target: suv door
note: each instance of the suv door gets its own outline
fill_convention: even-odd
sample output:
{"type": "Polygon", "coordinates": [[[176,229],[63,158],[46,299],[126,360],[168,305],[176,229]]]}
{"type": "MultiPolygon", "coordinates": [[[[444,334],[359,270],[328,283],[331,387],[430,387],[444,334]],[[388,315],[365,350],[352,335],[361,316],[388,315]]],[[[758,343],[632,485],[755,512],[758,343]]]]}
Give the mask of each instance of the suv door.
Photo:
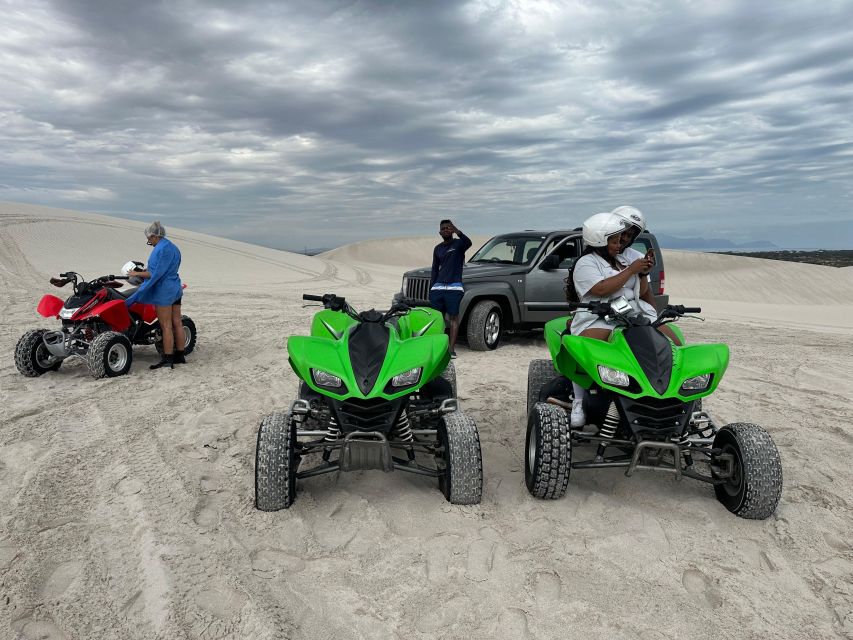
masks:
{"type": "Polygon", "coordinates": [[[549,250],[547,248],[540,259],[526,277],[523,321],[542,323],[570,313],[565,295],[565,280],[571,267],[580,255],[580,237],[570,236],[561,240],[549,250]],[[562,311],[549,311],[539,310],[539,307],[555,305],[562,307],[562,311]],[[546,265],[550,255],[557,257],[551,259],[556,265],[546,265]]]}

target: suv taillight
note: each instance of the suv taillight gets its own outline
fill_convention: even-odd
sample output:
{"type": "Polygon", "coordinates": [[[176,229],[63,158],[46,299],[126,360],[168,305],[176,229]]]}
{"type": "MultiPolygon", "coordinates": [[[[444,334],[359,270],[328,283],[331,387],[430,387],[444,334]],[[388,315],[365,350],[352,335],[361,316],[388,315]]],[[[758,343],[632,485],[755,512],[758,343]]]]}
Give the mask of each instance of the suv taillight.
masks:
{"type": "Polygon", "coordinates": [[[665,279],[665,274],[664,270],[660,270],[659,294],[657,295],[663,295],[664,293],[665,279]]]}

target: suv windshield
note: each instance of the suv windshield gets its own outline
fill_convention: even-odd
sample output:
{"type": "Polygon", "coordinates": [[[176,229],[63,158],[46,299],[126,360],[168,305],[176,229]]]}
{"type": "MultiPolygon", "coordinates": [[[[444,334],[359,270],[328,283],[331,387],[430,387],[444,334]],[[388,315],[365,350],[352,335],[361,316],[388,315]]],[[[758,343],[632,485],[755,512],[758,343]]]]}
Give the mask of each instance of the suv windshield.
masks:
{"type": "Polygon", "coordinates": [[[547,236],[543,235],[515,235],[511,236],[498,236],[487,242],[468,262],[475,263],[489,262],[509,264],[529,264],[533,259],[547,236]]]}

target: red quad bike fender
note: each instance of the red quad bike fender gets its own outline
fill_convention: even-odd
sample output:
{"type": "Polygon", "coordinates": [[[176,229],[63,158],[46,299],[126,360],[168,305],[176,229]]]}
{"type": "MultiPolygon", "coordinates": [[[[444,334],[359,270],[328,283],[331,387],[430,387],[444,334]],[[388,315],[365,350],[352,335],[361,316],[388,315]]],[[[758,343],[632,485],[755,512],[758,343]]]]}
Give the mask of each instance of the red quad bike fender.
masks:
{"type": "Polygon", "coordinates": [[[73,318],[74,321],[80,321],[95,317],[99,317],[115,331],[122,332],[126,330],[130,325],[130,317],[125,304],[123,300],[112,300],[105,303],[96,305],[90,310],[73,318]]]}
{"type": "Polygon", "coordinates": [[[146,324],[150,324],[157,320],[156,309],[155,305],[149,304],[135,303],[130,306],[130,311],[138,315],[146,324]]]}
{"type": "Polygon", "coordinates": [[[40,315],[44,317],[54,317],[58,316],[59,312],[64,306],[64,302],[56,296],[50,295],[49,294],[43,296],[38,305],[37,310],[40,315]]]}

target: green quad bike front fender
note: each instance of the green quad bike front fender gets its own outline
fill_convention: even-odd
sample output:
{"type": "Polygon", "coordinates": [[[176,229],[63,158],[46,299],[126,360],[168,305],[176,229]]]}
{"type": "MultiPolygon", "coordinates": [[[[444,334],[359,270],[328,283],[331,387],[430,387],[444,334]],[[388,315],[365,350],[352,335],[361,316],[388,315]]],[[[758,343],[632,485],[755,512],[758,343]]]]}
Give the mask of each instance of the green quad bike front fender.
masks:
{"type": "MultiPolygon", "coordinates": [[[[629,397],[677,398],[685,402],[711,395],[716,389],[727,368],[729,360],[729,350],[726,344],[710,344],[677,346],[670,343],[673,355],[672,373],[666,386],[649,381],[626,341],[621,327],[614,329],[608,341],[566,334],[565,330],[571,318],[558,318],[545,324],[545,339],[556,370],[570,380],[586,388],[596,385],[629,397]],[[628,375],[631,381],[630,387],[615,386],[603,380],[600,367],[605,367],[628,375]],[[708,373],[712,374],[709,385],[702,390],[686,390],[681,388],[686,380],[708,373]]],[[[670,326],[683,341],[683,335],[678,327],[670,326]]]]}
{"type": "Polygon", "coordinates": [[[396,319],[396,330],[391,330],[385,358],[373,382],[356,376],[351,359],[349,337],[357,321],[343,313],[327,310],[317,312],[312,323],[311,336],[291,336],[287,342],[290,364],[295,373],[315,392],[340,400],[351,398],[366,399],[379,398],[393,400],[409,394],[415,389],[440,376],[449,363],[448,339],[444,332],[444,322],[440,313],[432,309],[417,307],[407,315],[396,319]],[[417,369],[421,371],[410,384],[399,387],[392,385],[392,378],[417,369]],[[330,380],[322,377],[315,372],[322,372],[340,380],[340,385],[319,384],[318,379],[330,380]]]}

